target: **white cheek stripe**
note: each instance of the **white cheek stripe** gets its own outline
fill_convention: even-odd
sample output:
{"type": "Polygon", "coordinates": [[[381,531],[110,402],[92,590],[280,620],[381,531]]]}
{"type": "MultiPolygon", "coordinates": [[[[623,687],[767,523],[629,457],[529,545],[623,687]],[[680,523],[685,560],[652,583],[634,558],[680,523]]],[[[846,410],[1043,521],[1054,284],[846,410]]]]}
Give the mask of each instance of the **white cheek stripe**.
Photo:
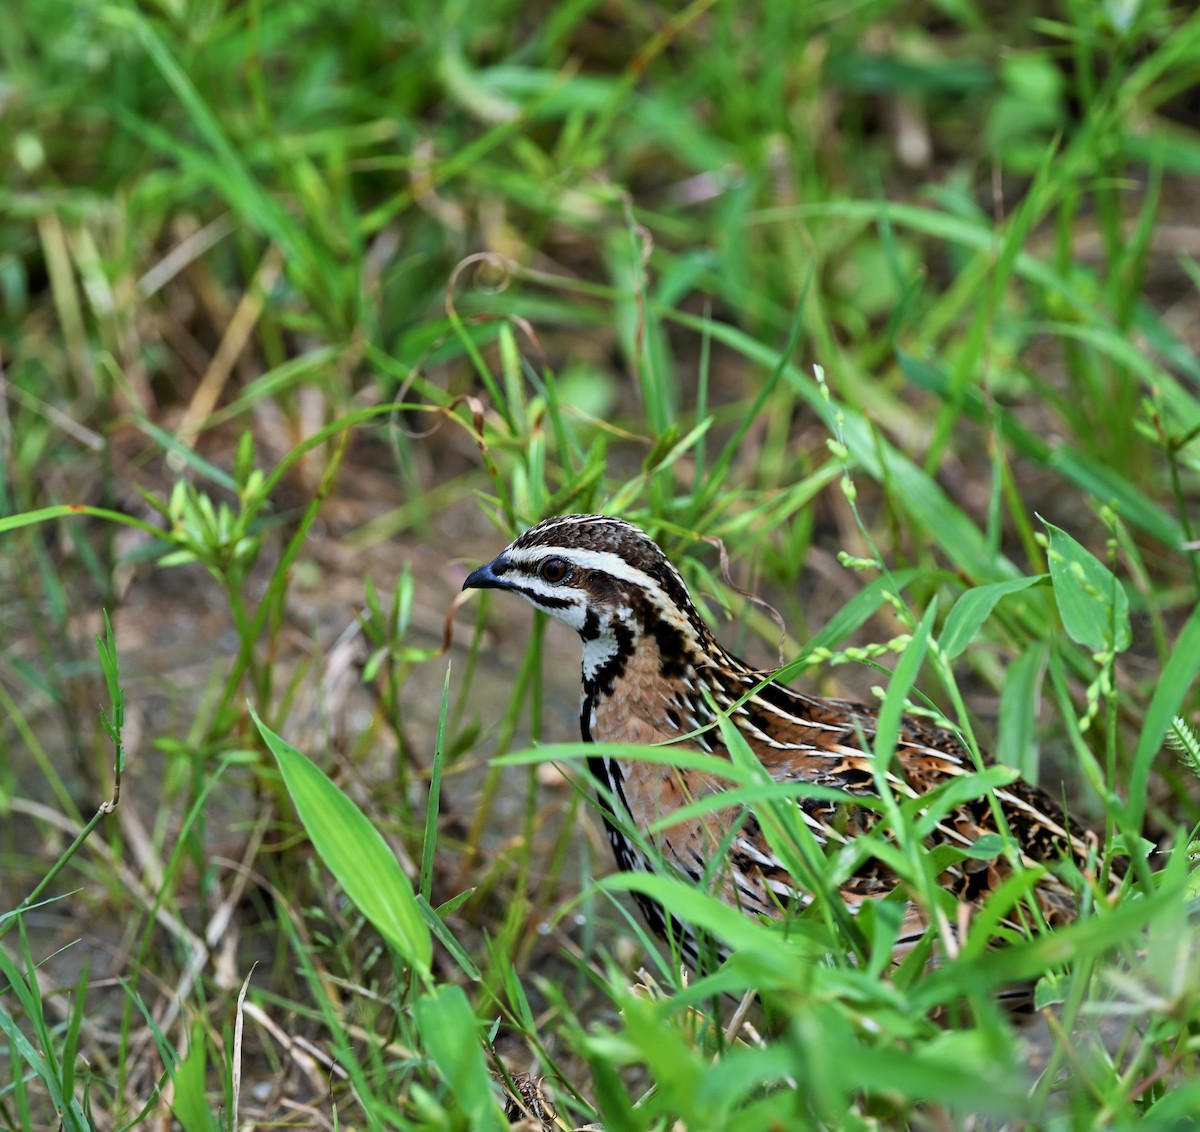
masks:
{"type": "MultiPolygon", "coordinates": [[[[584,595],[560,584],[551,584],[536,575],[521,576],[517,582],[519,588],[514,591],[528,599],[536,594],[557,600],[566,599],[574,601],[578,598],[578,605],[583,603],[584,595]]],[[[501,583],[505,582],[504,575],[501,575],[501,583]]]]}
{"type": "Polygon", "coordinates": [[[522,598],[542,612],[578,631],[583,629],[586,619],[586,596],[576,591],[563,591],[563,587],[551,585],[538,578],[530,577],[520,579],[519,587],[509,591],[522,598]],[[538,595],[559,600],[566,598],[570,603],[566,606],[544,606],[537,601],[538,595]]]}

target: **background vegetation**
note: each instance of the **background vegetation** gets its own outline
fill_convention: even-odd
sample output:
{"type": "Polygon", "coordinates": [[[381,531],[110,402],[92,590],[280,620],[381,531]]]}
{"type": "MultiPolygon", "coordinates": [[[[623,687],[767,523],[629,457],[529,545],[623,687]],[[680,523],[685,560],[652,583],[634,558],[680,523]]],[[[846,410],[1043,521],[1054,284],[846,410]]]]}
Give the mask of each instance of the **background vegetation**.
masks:
{"type": "MultiPolygon", "coordinates": [[[[0,1126],[19,1128],[178,1126],[419,1127],[831,1127],[1184,1127],[1200,1105],[1200,975],[1189,918],[1188,834],[1200,816],[1186,752],[1200,652],[1196,510],[1200,307],[1200,16],[1186,3],[830,0],[563,0],[559,4],[308,0],[12,0],[0,7],[0,540],[0,1126]],[[739,950],[726,970],[696,980],[646,937],[617,890],[572,748],[522,750],[575,738],[577,645],[504,602],[477,601],[443,654],[441,622],[466,572],[541,515],[594,508],[624,514],[662,538],[726,640],[757,664],[774,664],[778,628],[742,589],[773,602],[810,688],[923,705],[1058,795],[1136,860],[1117,900],[1081,877],[1081,923],[992,953],[985,922],[958,956],[926,974],[919,958],[885,979],[895,920],[886,906],[853,938],[820,912],[784,933],[729,915],[686,888],[666,893],[739,950]],[[1037,979],[1042,1024],[1018,1030],[992,993],[1015,978],[1037,979]],[[747,1030],[732,1015],[745,990],[762,994],[747,1030]]],[[[917,813],[896,818],[896,868],[927,892],[917,813]]],[[[758,804],[787,830],[788,808],[757,789],[758,804]]]]}

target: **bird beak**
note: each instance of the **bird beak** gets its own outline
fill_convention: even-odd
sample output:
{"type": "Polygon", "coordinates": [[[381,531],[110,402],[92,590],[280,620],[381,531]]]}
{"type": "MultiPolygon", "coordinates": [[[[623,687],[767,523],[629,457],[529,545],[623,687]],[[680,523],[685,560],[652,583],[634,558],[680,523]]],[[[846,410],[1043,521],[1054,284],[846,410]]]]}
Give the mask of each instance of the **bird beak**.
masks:
{"type": "Polygon", "coordinates": [[[462,589],[508,588],[501,576],[508,568],[508,561],[502,554],[493,560],[477,568],[469,574],[464,583],[462,589]]]}

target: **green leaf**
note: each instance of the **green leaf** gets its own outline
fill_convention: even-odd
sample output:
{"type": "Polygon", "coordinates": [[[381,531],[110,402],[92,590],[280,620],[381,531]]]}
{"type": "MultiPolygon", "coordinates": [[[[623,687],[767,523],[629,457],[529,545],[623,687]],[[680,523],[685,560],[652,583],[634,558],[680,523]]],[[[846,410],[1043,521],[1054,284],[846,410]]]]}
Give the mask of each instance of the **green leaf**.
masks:
{"type": "Polygon", "coordinates": [[[1182,629],[1156,687],[1146,714],[1133,759],[1128,788],[1129,803],[1127,809],[1130,827],[1135,830],[1140,829],[1145,806],[1150,769],[1161,749],[1163,741],[1172,720],[1178,713],[1200,670],[1200,606],[1196,606],[1182,629]]]}
{"type": "Polygon", "coordinates": [[[59,1125],[65,1132],[84,1132],[92,1126],[85,1116],[78,1099],[64,1094],[56,1060],[56,1049],[42,1009],[43,1005],[35,973],[27,952],[28,968],[23,973],[4,950],[0,948],[0,1032],[6,1036],[9,1047],[17,1058],[17,1073],[24,1073],[19,1067],[21,1061],[41,1080],[58,1115],[59,1125]],[[19,1018],[6,1009],[5,1000],[10,994],[21,1004],[25,1018],[19,1018]]]}
{"type": "Polygon", "coordinates": [[[997,739],[994,753],[998,762],[1015,767],[1026,780],[1036,785],[1038,766],[1036,724],[1040,693],[1046,660],[1046,645],[1033,647],[1016,658],[1006,669],[1004,686],[1001,692],[997,739]]]}
{"type": "Polygon", "coordinates": [[[432,890],[433,870],[436,848],[441,785],[444,762],[446,723],[451,665],[448,661],[445,675],[438,720],[427,800],[419,886],[420,896],[428,902],[432,890]]]}
{"type": "Polygon", "coordinates": [[[352,902],[425,982],[429,979],[432,954],[431,936],[415,898],[411,881],[405,876],[390,848],[376,829],[347,796],[305,756],[269,729],[251,708],[255,724],[279,766],[290,795],[313,846],[352,902]]]}
{"type": "Polygon", "coordinates": [[[1074,641],[1095,651],[1120,652],[1129,646],[1131,639],[1128,598],[1123,587],[1114,574],[1089,551],[1063,530],[1042,519],[1049,533],[1048,561],[1055,599],[1067,633],[1074,641]]]}
{"type": "Polygon", "coordinates": [[[995,832],[983,834],[974,842],[967,846],[960,847],[959,851],[963,856],[983,860],[989,860],[997,857],[1004,849],[1004,840],[995,832]]]}
{"type": "Polygon", "coordinates": [[[677,879],[673,876],[636,872],[623,872],[605,877],[598,884],[606,892],[623,891],[644,894],[671,911],[672,915],[701,932],[719,939],[733,952],[755,953],[768,957],[777,970],[782,973],[804,961],[796,955],[795,948],[783,935],[691,883],[677,879]]]}
{"type": "Polygon", "coordinates": [[[977,772],[960,774],[926,792],[904,801],[904,808],[915,811],[919,814],[914,829],[921,839],[930,836],[938,824],[949,816],[951,812],[967,802],[980,798],[1013,782],[1019,775],[1009,766],[991,765],[977,772]]]}
{"type": "Polygon", "coordinates": [[[1154,919],[1179,902],[1183,885],[1173,882],[1141,899],[1127,899],[1115,908],[999,949],[984,951],[995,927],[992,916],[1003,917],[1010,907],[1032,887],[1042,870],[1028,869],[1013,873],[1001,885],[974,919],[962,954],[978,954],[978,962],[947,964],[934,970],[911,990],[915,1010],[926,1010],[967,993],[979,993],[1008,984],[1038,978],[1053,966],[1084,960],[1137,937],[1154,919]]]}
{"type": "Polygon", "coordinates": [[[936,613],[936,600],[930,606],[916,627],[894,670],[882,705],[878,714],[874,745],[873,771],[882,796],[887,797],[888,792],[883,781],[898,741],[902,719],[906,711],[908,694],[914,685],[927,649],[936,613]]]}
{"type": "MultiPolygon", "coordinates": [[[[722,780],[739,785],[750,786],[760,781],[759,777],[736,766],[729,759],[682,747],[674,743],[652,746],[606,743],[604,752],[611,757],[667,765],[680,769],[701,771],[722,780]]],[[[595,756],[597,748],[589,742],[578,742],[547,744],[492,758],[492,766],[521,766],[562,761],[582,761],[595,756]]]]}
{"type": "Polygon", "coordinates": [[[941,649],[948,659],[958,656],[974,638],[980,627],[1003,597],[1042,582],[1048,576],[1037,575],[978,586],[968,590],[958,599],[947,618],[940,640],[941,649]]]}
{"type": "Polygon", "coordinates": [[[413,1014],[426,1051],[432,1059],[441,1077],[448,1087],[455,1103],[469,1119],[469,1127],[482,1130],[493,1129],[498,1131],[508,1128],[493,1093],[482,1050],[479,1023],[462,988],[454,984],[438,986],[413,1002],[413,1014]]]}
{"type": "Polygon", "coordinates": [[[172,1112],[185,1132],[216,1132],[221,1127],[212,1112],[205,1095],[206,1075],[206,1056],[205,1033],[203,1025],[197,1021],[191,1031],[187,1053],[176,1065],[172,1077],[174,1088],[172,1112]]]}

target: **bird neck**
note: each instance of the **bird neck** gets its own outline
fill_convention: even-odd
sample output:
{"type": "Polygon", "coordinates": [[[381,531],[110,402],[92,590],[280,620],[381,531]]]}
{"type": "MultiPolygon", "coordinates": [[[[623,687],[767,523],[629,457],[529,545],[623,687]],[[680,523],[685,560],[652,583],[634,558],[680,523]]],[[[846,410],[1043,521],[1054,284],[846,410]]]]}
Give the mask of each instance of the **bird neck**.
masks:
{"type": "Polygon", "coordinates": [[[640,646],[644,635],[639,620],[623,609],[602,622],[590,619],[580,631],[582,642],[582,676],[585,687],[590,685],[602,692],[611,692],[624,673],[631,659],[640,646]]]}
{"type": "Polygon", "coordinates": [[[599,615],[590,611],[580,632],[583,647],[582,674],[585,690],[591,688],[600,696],[612,694],[635,661],[639,679],[661,679],[666,682],[715,680],[719,669],[744,669],[744,665],[719,647],[693,607],[681,608],[665,599],[662,594],[634,590],[625,594],[625,600],[599,615]]]}
{"type": "MultiPolygon", "coordinates": [[[[713,706],[728,706],[757,683],[759,677],[718,644],[694,612],[649,602],[632,601],[602,622],[594,622],[580,631],[583,642],[581,732],[585,741],[655,742],[692,732],[715,721],[713,706]]],[[[696,745],[709,749],[703,738],[696,745]]]]}

